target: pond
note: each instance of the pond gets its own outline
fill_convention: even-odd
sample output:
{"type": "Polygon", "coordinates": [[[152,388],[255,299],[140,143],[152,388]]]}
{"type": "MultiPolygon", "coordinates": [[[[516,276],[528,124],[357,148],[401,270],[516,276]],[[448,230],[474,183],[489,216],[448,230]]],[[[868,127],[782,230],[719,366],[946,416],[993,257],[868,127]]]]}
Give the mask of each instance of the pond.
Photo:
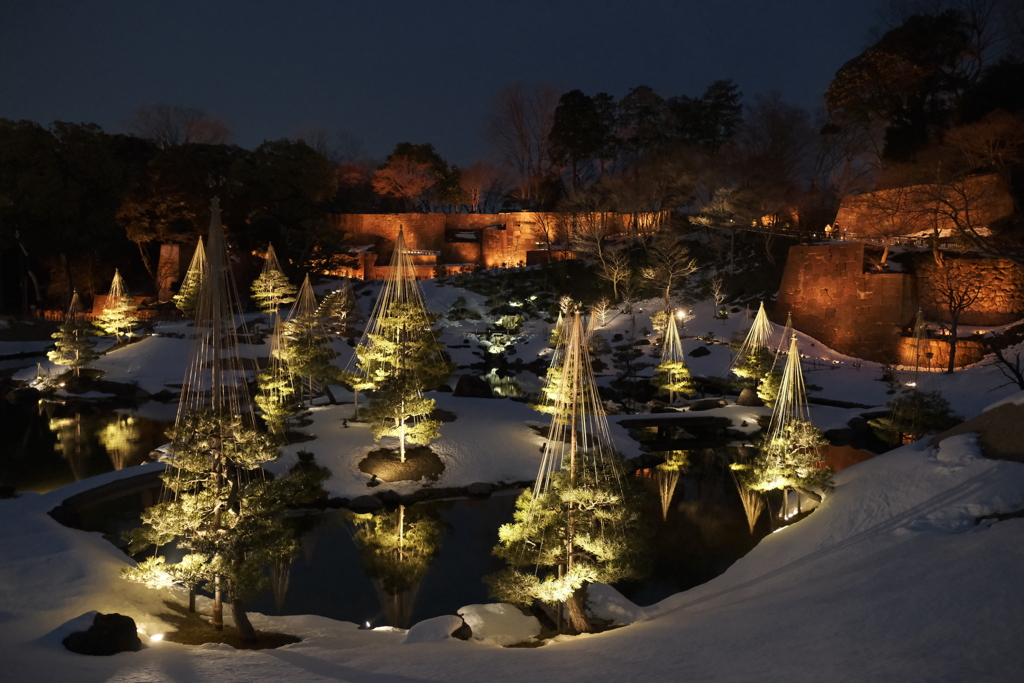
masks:
{"type": "MultiPolygon", "coordinates": [[[[358,517],[344,510],[296,514],[287,519],[299,534],[301,550],[287,565],[266,568],[272,588],[250,604],[250,610],[273,615],[315,614],[343,621],[407,627],[424,619],[454,613],[467,604],[492,602],[484,577],[503,568],[503,562],[491,554],[500,524],[511,522],[517,491],[496,493],[487,499],[454,499],[428,502],[358,517]],[[406,535],[402,557],[397,558],[393,541],[399,525],[406,535]]],[[[639,471],[640,480],[652,491],[651,502],[645,512],[656,531],[650,548],[651,570],[648,578],[617,584],[617,589],[638,605],[649,605],[718,576],[769,532],[767,518],[763,516],[752,535],[735,487],[719,453],[696,454],[663,506],[656,472],[639,471]]],[[[91,530],[106,532],[113,541],[136,520],[141,504],[138,500],[104,503],[104,508],[81,511],[91,530]]]]}
{"type": "Polygon", "coordinates": [[[164,432],[173,422],[143,416],[129,409],[115,410],[87,401],[68,401],[10,402],[0,399],[0,424],[4,425],[0,437],[0,486],[12,487],[17,491],[45,492],[96,475],[137,465],[147,460],[153,449],[167,442],[164,432]]]}

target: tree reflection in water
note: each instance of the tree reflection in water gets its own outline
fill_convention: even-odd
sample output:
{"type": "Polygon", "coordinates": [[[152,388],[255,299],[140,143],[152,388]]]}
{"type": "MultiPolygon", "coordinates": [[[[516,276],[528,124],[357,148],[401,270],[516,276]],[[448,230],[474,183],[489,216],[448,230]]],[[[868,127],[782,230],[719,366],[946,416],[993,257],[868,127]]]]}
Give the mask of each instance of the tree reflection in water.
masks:
{"type": "Polygon", "coordinates": [[[407,628],[411,619],[414,604],[421,581],[433,562],[439,550],[443,529],[436,506],[417,506],[410,508],[401,505],[398,510],[371,514],[345,513],[355,543],[366,575],[370,578],[376,590],[389,625],[400,628],[407,628]]]}

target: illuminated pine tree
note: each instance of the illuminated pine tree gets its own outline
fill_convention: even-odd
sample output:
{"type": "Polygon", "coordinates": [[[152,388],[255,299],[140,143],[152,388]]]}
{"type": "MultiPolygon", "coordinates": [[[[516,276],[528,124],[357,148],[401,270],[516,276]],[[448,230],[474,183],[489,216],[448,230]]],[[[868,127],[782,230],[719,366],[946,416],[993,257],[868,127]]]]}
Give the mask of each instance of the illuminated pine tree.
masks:
{"type": "Polygon", "coordinates": [[[661,362],[655,368],[655,373],[651,381],[653,385],[669,395],[669,405],[673,404],[676,393],[689,393],[693,391],[695,386],[691,378],[690,372],[685,362],[677,327],[675,321],[675,317],[669,311],[666,320],[665,339],[661,362]]]}
{"type": "Polygon", "coordinates": [[[295,301],[296,288],[289,281],[282,269],[272,245],[268,245],[264,266],[260,274],[251,286],[252,296],[260,310],[267,312],[276,312],[284,305],[295,301]]]}
{"type": "Polygon", "coordinates": [[[134,298],[129,295],[118,270],[115,270],[115,274],[103,309],[94,321],[94,325],[106,336],[113,336],[119,342],[122,335],[130,337],[133,329],[138,323],[137,309],[134,298]]]}
{"type": "Polygon", "coordinates": [[[202,238],[200,238],[186,273],[177,292],[172,298],[175,305],[185,316],[193,317],[197,299],[200,288],[205,267],[205,251],[202,238]]]}
{"type": "Polygon", "coordinates": [[[817,496],[811,489],[819,488],[827,491],[832,488],[831,468],[821,466],[822,452],[828,442],[810,420],[804,383],[796,337],[793,335],[777,398],[769,425],[761,441],[758,454],[743,476],[750,489],[763,492],[781,489],[783,493],[783,517],[787,516],[788,509],[786,490],[794,489],[817,496]]]}
{"type": "Polygon", "coordinates": [[[756,387],[759,381],[772,370],[775,360],[769,348],[772,331],[772,325],[767,316],[762,302],[751,327],[733,362],[731,370],[737,377],[748,380],[752,387],[756,387]]]}
{"type": "Polygon", "coordinates": [[[337,380],[340,372],[331,362],[338,354],[330,347],[330,339],[317,310],[317,302],[307,275],[304,280],[287,321],[283,325],[284,342],[279,352],[292,376],[301,380],[296,386],[300,388],[299,395],[300,400],[308,396],[310,403],[315,395],[327,384],[337,380]]]}
{"type": "Polygon", "coordinates": [[[353,323],[358,322],[359,314],[350,280],[346,278],[340,288],[328,294],[319,305],[317,313],[326,329],[335,334],[340,334],[346,331],[353,323]]]}
{"type": "Polygon", "coordinates": [[[260,410],[260,414],[270,432],[278,437],[283,437],[289,430],[310,424],[309,411],[305,409],[295,389],[295,379],[288,370],[286,362],[286,354],[283,353],[285,340],[282,331],[282,324],[279,314],[275,313],[273,330],[270,340],[270,353],[267,367],[257,375],[258,391],[255,401],[260,410]]]}
{"type": "Polygon", "coordinates": [[[77,292],[74,292],[64,323],[52,336],[55,340],[55,349],[47,354],[48,359],[57,365],[68,366],[72,368],[74,376],[79,376],[81,369],[100,356],[94,351],[95,341],[90,337],[91,327],[83,318],[81,314],[81,305],[77,292]]]}
{"type": "Polygon", "coordinates": [[[345,381],[356,389],[370,390],[371,398],[367,413],[376,440],[387,436],[398,437],[400,461],[405,462],[406,442],[425,445],[439,436],[440,422],[427,417],[434,410],[435,400],[423,398],[423,392],[439,386],[451,372],[451,364],[440,348],[432,328],[434,318],[426,311],[403,233],[400,228],[386,282],[375,305],[371,319],[356,350],[355,370],[344,373],[345,381]]]}
{"type": "Polygon", "coordinates": [[[486,578],[496,599],[526,605],[535,600],[566,605],[571,629],[579,633],[594,630],[585,611],[588,584],[640,577],[644,572],[648,531],[641,516],[642,492],[632,478],[628,477],[620,457],[612,450],[610,434],[586,350],[585,332],[578,313],[573,316],[560,382],[560,391],[536,484],[518,497],[513,523],[502,525],[494,553],[508,562],[509,568],[486,578]]]}
{"type": "Polygon", "coordinates": [[[551,335],[550,343],[554,348],[546,375],[544,384],[541,389],[540,400],[536,403],[531,404],[531,407],[540,412],[551,414],[554,409],[560,389],[560,382],[566,345],[570,335],[573,316],[580,306],[571,297],[565,296],[560,299],[560,311],[551,335]]]}
{"type": "Polygon", "coordinates": [[[187,553],[185,559],[168,569],[169,562],[154,560],[124,573],[126,578],[158,586],[169,581],[202,582],[213,595],[212,626],[223,629],[223,600],[230,601],[236,625],[244,641],[254,642],[257,634],[247,616],[246,604],[267,585],[262,567],[297,553],[299,545],[280,519],[289,504],[308,502],[322,494],[320,483],[329,473],[319,468],[296,468],[287,475],[268,480],[260,466],[279,457],[273,436],[253,429],[254,416],[249,398],[245,368],[238,352],[237,317],[242,313],[236,298],[216,200],[213,204],[206,263],[196,304],[191,357],[184,378],[175,426],[167,432],[171,441],[169,467],[161,476],[165,487],[160,503],[143,511],[143,525],[129,534],[132,552],[165,545],[173,540],[187,553]]]}

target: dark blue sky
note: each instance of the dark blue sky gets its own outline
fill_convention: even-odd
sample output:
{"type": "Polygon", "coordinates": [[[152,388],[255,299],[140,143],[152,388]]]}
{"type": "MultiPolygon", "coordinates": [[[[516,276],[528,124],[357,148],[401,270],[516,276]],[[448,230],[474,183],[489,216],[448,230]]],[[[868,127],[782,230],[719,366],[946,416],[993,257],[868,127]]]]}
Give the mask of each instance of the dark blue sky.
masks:
{"type": "Polygon", "coordinates": [[[778,90],[787,102],[815,108],[836,69],[863,49],[880,0],[853,3],[848,0],[445,0],[344,2],[340,0],[163,2],[4,0],[0,17],[0,118],[93,122],[114,133],[137,106],[159,102],[202,109],[227,121],[238,144],[252,148],[264,140],[289,136],[301,125],[322,125],[332,132],[343,128],[364,140],[367,153],[383,158],[397,142],[430,142],[450,161],[466,165],[489,152],[480,132],[494,93],[510,82],[550,83],[564,91],[578,88],[589,94],[604,91],[620,97],[635,85],[647,84],[664,96],[699,95],[714,79],[733,78],[749,100],[755,93],[778,90]]]}

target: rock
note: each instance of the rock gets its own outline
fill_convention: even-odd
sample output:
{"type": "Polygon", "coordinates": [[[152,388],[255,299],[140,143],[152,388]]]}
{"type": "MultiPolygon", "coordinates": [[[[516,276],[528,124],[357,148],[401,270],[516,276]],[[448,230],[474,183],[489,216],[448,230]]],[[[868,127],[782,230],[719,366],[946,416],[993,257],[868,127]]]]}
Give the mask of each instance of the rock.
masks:
{"type": "Polygon", "coordinates": [[[466,375],[462,375],[459,379],[453,392],[453,396],[459,397],[480,398],[494,398],[492,390],[486,381],[476,376],[466,375]]]}
{"type": "MultiPolygon", "coordinates": [[[[438,617],[427,619],[413,625],[409,630],[402,644],[409,644],[425,642],[441,642],[451,639],[457,633],[462,633],[468,628],[463,620],[459,617],[451,615],[444,615],[438,617]]],[[[460,639],[467,640],[468,636],[460,639]]]]}
{"type": "Polygon", "coordinates": [[[352,511],[362,513],[374,512],[383,508],[385,504],[376,496],[367,495],[363,496],[359,496],[350,501],[349,507],[352,511]]]}
{"type": "Polygon", "coordinates": [[[692,357],[701,357],[705,356],[710,355],[711,351],[707,346],[700,346],[693,350],[688,355],[692,357]]]}
{"type": "Polygon", "coordinates": [[[63,640],[63,645],[69,650],[78,654],[98,656],[109,656],[120,652],[141,650],[143,646],[138,636],[136,625],[132,618],[121,614],[105,614],[97,613],[89,630],[72,633],[63,640]]]}
{"type": "Polygon", "coordinates": [[[490,496],[493,490],[493,486],[489,483],[477,482],[468,486],[466,490],[468,496],[475,497],[486,498],[490,496]]]}
{"type": "Polygon", "coordinates": [[[452,393],[453,389],[447,384],[443,384],[439,386],[434,390],[443,393],[452,393]]]}
{"type": "Polygon", "coordinates": [[[688,410],[692,411],[703,411],[727,406],[727,402],[723,399],[703,399],[693,402],[688,410]]]}
{"type": "Polygon", "coordinates": [[[763,406],[764,403],[752,388],[747,387],[742,390],[736,402],[736,406],[753,407],[763,406]]]}
{"type": "Polygon", "coordinates": [[[640,339],[636,341],[635,341],[633,345],[636,346],[646,346],[651,344],[650,340],[644,339],[640,339]]]}
{"type": "Polygon", "coordinates": [[[333,509],[339,509],[345,507],[348,502],[348,498],[336,497],[332,497],[327,500],[327,507],[333,509]]]}
{"type": "Polygon", "coordinates": [[[472,631],[472,639],[496,645],[510,645],[527,641],[540,634],[541,630],[540,622],[536,617],[524,615],[518,607],[505,603],[468,605],[459,609],[458,613],[472,631]]]}

